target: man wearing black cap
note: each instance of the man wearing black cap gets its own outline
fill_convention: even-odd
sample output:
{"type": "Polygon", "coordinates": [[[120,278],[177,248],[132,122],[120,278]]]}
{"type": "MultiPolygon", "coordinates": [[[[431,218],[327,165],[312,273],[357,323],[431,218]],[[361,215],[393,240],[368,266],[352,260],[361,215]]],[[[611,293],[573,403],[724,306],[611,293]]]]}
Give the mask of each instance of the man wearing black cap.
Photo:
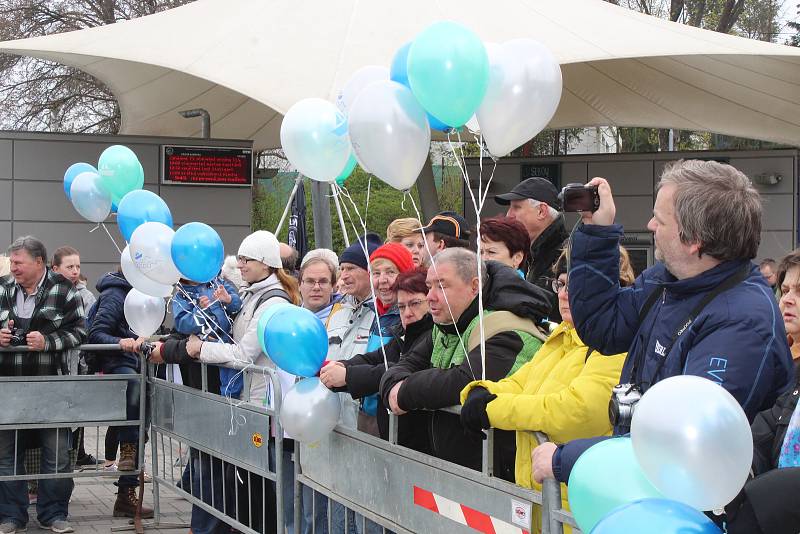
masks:
{"type": "Polygon", "coordinates": [[[434,216],[427,225],[419,230],[424,235],[426,242],[426,251],[428,251],[431,257],[434,256],[439,252],[447,248],[464,248],[471,249],[470,238],[471,233],[467,221],[460,215],[451,211],[444,211],[434,216]]]}
{"type": "Polygon", "coordinates": [[[530,262],[526,278],[530,282],[548,291],[551,296],[552,310],[550,321],[560,322],[556,297],[551,288],[550,269],[561,253],[565,241],[569,235],[566,229],[556,188],[548,179],[535,177],[526,179],[517,185],[508,193],[495,196],[496,203],[507,206],[507,216],[518,220],[523,223],[531,239],[530,262]]]}

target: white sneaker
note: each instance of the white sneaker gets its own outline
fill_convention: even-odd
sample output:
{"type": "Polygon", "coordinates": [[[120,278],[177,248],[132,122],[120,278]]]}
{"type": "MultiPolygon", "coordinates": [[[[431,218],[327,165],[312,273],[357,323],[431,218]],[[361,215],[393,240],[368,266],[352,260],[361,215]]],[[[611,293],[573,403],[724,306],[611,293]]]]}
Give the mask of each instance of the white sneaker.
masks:
{"type": "Polygon", "coordinates": [[[103,467],[103,470],[107,472],[114,472],[118,471],[118,467],[116,463],[114,463],[103,467]]]}
{"type": "Polygon", "coordinates": [[[17,526],[15,522],[9,521],[5,521],[0,524],[0,534],[14,534],[28,531],[26,526],[17,526]]]}

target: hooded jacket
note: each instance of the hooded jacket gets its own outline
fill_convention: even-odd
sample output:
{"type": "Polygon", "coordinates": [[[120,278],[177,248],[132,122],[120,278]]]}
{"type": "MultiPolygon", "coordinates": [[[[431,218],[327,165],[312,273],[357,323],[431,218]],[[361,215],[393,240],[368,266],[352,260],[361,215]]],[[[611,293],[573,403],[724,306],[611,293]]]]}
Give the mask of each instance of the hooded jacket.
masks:
{"type": "MultiPolygon", "coordinates": [[[[435,410],[460,404],[460,392],[466,385],[482,375],[481,354],[480,346],[473,349],[461,363],[445,368],[438,368],[433,365],[434,360],[438,362],[437,351],[447,350],[458,344],[467,343],[468,332],[478,324],[478,299],[476,298],[454,325],[435,325],[431,336],[419,343],[382,377],[380,390],[384,403],[388,407],[388,395],[395,384],[404,381],[398,392],[398,404],[404,411],[421,410],[435,410]]],[[[514,269],[490,260],[487,264],[488,282],[484,290],[484,307],[487,313],[503,310],[533,321],[538,324],[548,311],[549,305],[541,289],[519,278],[514,269]]],[[[433,454],[443,459],[475,469],[481,468],[481,440],[466,436],[457,415],[434,411],[430,417],[429,432],[433,454]]],[[[530,359],[542,343],[530,334],[511,330],[498,333],[486,340],[486,379],[499,380],[530,359]]],[[[500,431],[495,434],[495,467],[499,477],[513,481],[514,461],[514,433],[500,431]]]]}
{"type": "MultiPolygon", "coordinates": [[[[628,351],[620,382],[642,382],[644,389],[668,377],[683,374],[701,376],[721,385],[736,398],[751,421],[759,411],[771,407],[779,395],[787,389],[793,374],[793,365],[780,312],[771,290],[756,266],[745,260],[726,261],[694,277],[677,280],[661,262],[641,273],[632,287],[619,288],[619,240],[622,235],[622,226],[583,225],[575,234],[572,247],[572,267],[569,280],[569,296],[573,319],[581,339],[605,355],[628,351]],[[693,322],[683,329],[689,314],[708,293],[746,267],[748,271],[747,278],[730,289],[719,294],[705,306],[693,322]],[[639,314],[649,296],[662,288],[666,289],[639,324],[639,314]],[[682,332],[667,355],[667,350],[676,332],[682,332]],[[633,367],[638,355],[642,363],[633,377],[633,367]]],[[[564,445],[554,456],[553,467],[558,479],[565,482],[577,457],[597,441],[582,440],[564,445]]]]}
{"type": "MultiPolygon", "coordinates": [[[[129,338],[134,339],[138,337],[130,328],[125,318],[124,309],[125,298],[132,287],[121,272],[107,273],[95,286],[99,294],[96,311],[90,326],[88,337],[88,342],[92,344],[118,344],[121,339],[129,338]]],[[[137,354],[120,351],[105,351],[97,354],[101,356],[103,373],[110,374],[116,367],[127,367],[139,370],[140,358],[137,354]]]]}
{"type": "Polygon", "coordinates": [[[562,322],[558,307],[557,295],[551,289],[552,267],[562,252],[564,244],[569,235],[566,229],[563,215],[559,215],[531,244],[530,253],[529,267],[526,279],[544,290],[550,305],[548,316],[549,320],[556,323],[562,322]]]}

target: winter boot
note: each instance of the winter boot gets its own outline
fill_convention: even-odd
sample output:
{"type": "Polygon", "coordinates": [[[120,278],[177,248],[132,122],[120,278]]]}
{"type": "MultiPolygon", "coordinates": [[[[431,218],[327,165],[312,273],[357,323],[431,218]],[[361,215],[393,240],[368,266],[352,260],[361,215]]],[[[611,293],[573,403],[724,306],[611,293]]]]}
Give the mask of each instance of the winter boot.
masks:
{"type": "MultiPolygon", "coordinates": [[[[131,518],[135,517],[138,501],[135,487],[120,487],[114,506],[113,513],[113,517],[127,517],[131,518]]],[[[141,511],[141,518],[146,519],[154,518],[154,511],[150,508],[142,506],[141,511]]]]}
{"type": "Polygon", "coordinates": [[[137,451],[137,445],[134,443],[120,443],[120,457],[117,466],[119,471],[133,471],[136,469],[137,451]]]}

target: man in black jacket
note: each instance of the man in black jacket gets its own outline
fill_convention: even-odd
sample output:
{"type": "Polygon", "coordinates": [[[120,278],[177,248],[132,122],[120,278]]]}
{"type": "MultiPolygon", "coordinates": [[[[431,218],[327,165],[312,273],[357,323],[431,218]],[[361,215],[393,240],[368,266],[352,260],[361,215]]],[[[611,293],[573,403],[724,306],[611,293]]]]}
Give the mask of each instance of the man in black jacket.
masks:
{"type": "Polygon", "coordinates": [[[551,305],[549,320],[559,324],[561,320],[557,304],[557,296],[551,289],[551,268],[562,252],[564,242],[568,237],[563,216],[560,212],[561,206],[556,188],[549,180],[537,177],[524,180],[516,186],[508,193],[495,196],[495,200],[499,205],[508,206],[506,215],[523,223],[531,239],[530,262],[526,278],[530,282],[545,290],[551,305]]]}
{"type": "MultiPolygon", "coordinates": [[[[380,391],[383,401],[397,416],[415,410],[435,410],[459,404],[460,391],[470,382],[483,376],[481,347],[468,348],[471,333],[480,327],[476,253],[464,249],[448,249],[435,256],[435,265],[428,269],[428,300],[435,325],[430,336],[418,343],[383,375],[380,391]]],[[[486,310],[511,312],[519,318],[529,319],[536,325],[548,311],[548,304],[540,289],[520,279],[514,270],[497,262],[488,262],[484,271],[484,306],[486,310]]],[[[478,436],[466,435],[457,415],[434,411],[430,418],[428,429],[433,455],[474,469],[481,469],[481,440],[478,436]]],[[[500,380],[530,359],[541,342],[529,333],[509,329],[486,335],[485,345],[486,379],[500,380]]],[[[495,467],[498,477],[514,481],[514,433],[497,431],[495,449],[495,467]]]]}

